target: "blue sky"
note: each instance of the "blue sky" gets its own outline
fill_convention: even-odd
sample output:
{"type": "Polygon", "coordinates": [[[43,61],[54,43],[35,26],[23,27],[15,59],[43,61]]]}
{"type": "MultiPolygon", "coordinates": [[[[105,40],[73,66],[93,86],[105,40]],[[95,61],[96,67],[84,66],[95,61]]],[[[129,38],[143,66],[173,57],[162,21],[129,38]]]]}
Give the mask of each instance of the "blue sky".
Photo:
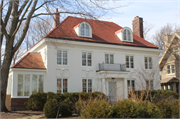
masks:
{"type": "Polygon", "coordinates": [[[122,0],[117,0],[115,1],[121,3],[126,4],[130,4],[126,7],[125,7],[118,9],[119,14],[115,13],[110,13],[106,14],[103,18],[100,18],[103,20],[110,21],[114,22],[123,27],[125,27],[126,26],[131,28],[132,30],[132,21],[136,15],[143,18],[144,22],[147,22],[148,24],[152,24],[152,29],[149,33],[149,37],[150,37],[155,34],[156,31],[167,24],[168,23],[176,24],[179,25],[180,20],[179,22],[180,13],[179,8],[180,0],[133,0],[135,1],[129,0],[120,1],[122,0]]]}

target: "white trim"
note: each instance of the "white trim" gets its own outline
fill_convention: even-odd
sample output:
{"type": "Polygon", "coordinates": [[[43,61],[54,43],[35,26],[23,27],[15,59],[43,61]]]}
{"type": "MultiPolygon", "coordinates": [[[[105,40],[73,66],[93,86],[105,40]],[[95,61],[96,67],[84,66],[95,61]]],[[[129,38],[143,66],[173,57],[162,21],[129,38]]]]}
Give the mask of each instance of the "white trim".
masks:
{"type": "Polygon", "coordinates": [[[44,69],[32,69],[20,68],[11,68],[11,71],[27,71],[38,72],[36,71],[41,72],[46,72],[48,70],[44,69]]]}
{"type": "Polygon", "coordinates": [[[118,46],[118,44],[116,45],[111,44],[99,43],[84,42],[80,41],[73,41],[61,39],[57,40],[52,38],[44,38],[46,42],[49,42],[53,43],[51,42],[60,43],[66,43],[66,45],[68,41],[68,44],[76,45],[89,46],[106,48],[117,49],[133,50],[139,51],[143,51],[148,52],[146,51],[153,52],[157,52],[158,55],[160,51],[159,49],[158,49],[146,47],[147,48],[142,47],[128,46],[119,44],[118,46]]]}

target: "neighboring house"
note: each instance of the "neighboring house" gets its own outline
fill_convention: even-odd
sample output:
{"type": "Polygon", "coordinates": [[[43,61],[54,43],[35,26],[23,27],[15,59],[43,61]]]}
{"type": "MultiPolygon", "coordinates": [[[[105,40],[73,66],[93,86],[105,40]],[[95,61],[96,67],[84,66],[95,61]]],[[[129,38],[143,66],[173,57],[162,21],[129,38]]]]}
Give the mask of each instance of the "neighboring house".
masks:
{"type": "Polygon", "coordinates": [[[171,90],[179,94],[179,86],[180,72],[179,67],[180,69],[180,58],[179,60],[180,52],[180,33],[175,33],[172,35],[165,35],[164,38],[164,43],[165,47],[164,48],[164,52],[163,52],[159,62],[160,72],[161,70],[161,89],[164,90],[171,90]]]}
{"type": "MultiPolygon", "coordinates": [[[[145,86],[147,81],[140,81],[138,78],[131,76],[135,69],[139,69],[142,67],[149,72],[155,67],[158,66],[158,56],[159,52],[158,47],[143,39],[143,19],[138,17],[133,20],[133,31],[127,27],[122,27],[112,22],[103,21],[88,19],[73,17],[69,16],[59,24],[54,23],[56,27],[45,36],[35,45],[15,64],[10,69],[7,92],[7,104],[10,110],[16,108],[23,107],[23,103],[28,99],[30,95],[39,92],[47,92],[51,91],[56,93],[77,92],[84,92],[99,91],[106,94],[113,103],[118,99],[122,99],[127,98],[127,95],[133,90],[142,90],[142,85],[145,86]]],[[[157,75],[158,78],[148,80],[148,87],[156,89],[160,89],[160,82],[159,75],[157,75]]],[[[55,21],[59,21],[59,15],[56,15],[55,21]]]]}

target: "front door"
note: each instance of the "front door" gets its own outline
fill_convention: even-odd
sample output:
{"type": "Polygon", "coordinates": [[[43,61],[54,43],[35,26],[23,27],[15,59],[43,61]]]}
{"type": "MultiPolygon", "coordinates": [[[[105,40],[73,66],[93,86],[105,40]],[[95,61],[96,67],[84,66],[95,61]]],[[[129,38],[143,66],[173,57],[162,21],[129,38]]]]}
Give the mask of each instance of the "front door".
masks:
{"type": "Polygon", "coordinates": [[[110,101],[112,102],[116,102],[116,97],[117,97],[116,93],[117,91],[117,87],[116,82],[109,82],[109,93],[110,101]]]}

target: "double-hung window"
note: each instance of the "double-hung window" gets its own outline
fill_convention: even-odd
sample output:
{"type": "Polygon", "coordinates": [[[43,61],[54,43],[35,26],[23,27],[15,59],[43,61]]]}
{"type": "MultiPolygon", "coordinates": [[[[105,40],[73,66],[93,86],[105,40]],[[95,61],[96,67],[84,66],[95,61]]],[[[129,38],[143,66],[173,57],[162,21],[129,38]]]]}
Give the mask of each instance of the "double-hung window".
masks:
{"type": "Polygon", "coordinates": [[[105,63],[108,64],[114,64],[114,55],[112,54],[105,54],[105,63]]]}
{"type": "Polygon", "coordinates": [[[92,53],[88,52],[82,52],[82,66],[92,66],[92,53]]]}
{"type": "Polygon", "coordinates": [[[167,65],[167,72],[168,74],[173,73],[175,73],[175,66],[173,65],[167,65]]]}
{"type": "Polygon", "coordinates": [[[57,64],[60,65],[67,65],[67,54],[68,56],[67,51],[61,50],[57,50],[57,64]]]}
{"type": "Polygon", "coordinates": [[[144,57],[145,65],[145,69],[152,69],[152,57],[144,57]]]}
{"type": "Polygon", "coordinates": [[[82,92],[92,92],[92,79],[82,79],[82,92]]]}
{"type": "Polygon", "coordinates": [[[146,90],[152,90],[153,88],[153,80],[146,80],[146,90]]]}
{"type": "Polygon", "coordinates": [[[129,94],[133,91],[135,91],[135,81],[133,80],[127,80],[127,82],[128,94],[129,94]]]}
{"type": "Polygon", "coordinates": [[[68,92],[68,79],[58,78],[57,81],[57,93],[64,93],[68,92]]]}
{"type": "Polygon", "coordinates": [[[31,96],[29,95],[34,94],[38,92],[43,92],[43,85],[44,79],[44,75],[39,75],[35,74],[29,75],[31,74],[18,74],[18,89],[17,96],[31,96]],[[30,84],[32,81],[31,90],[30,89],[30,84]],[[31,81],[30,76],[32,76],[32,80],[31,81]]]}
{"type": "Polygon", "coordinates": [[[134,68],[134,57],[132,56],[126,56],[126,68],[134,68]]]}

